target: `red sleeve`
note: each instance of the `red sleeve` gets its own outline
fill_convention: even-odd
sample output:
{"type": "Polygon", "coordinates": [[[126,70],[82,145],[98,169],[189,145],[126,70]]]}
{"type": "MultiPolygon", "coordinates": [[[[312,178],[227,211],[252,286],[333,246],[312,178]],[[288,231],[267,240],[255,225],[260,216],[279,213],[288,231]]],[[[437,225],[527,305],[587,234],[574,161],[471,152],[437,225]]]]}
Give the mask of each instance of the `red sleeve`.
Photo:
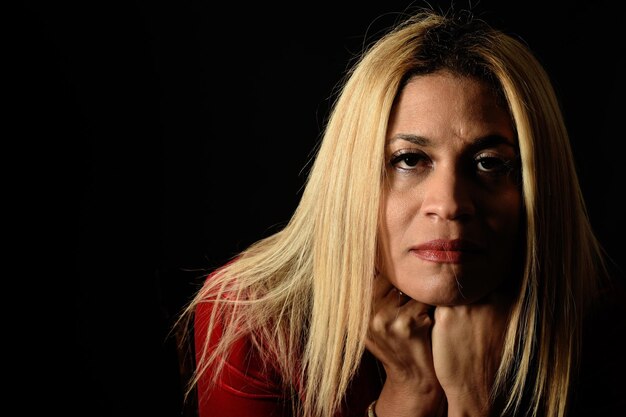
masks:
{"type": "MultiPolygon", "coordinates": [[[[213,388],[209,390],[209,380],[213,374],[210,368],[198,382],[197,393],[199,417],[225,416],[223,417],[290,417],[291,402],[285,397],[279,375],[272,366],[264,366],[257,351],[249,339],[242,339],[233,346],[218,382],[213,388]]],[[[196,309],[194,324],[194,338],[197,364],[199,361],[203,345],[207,336],[207,326],[211,311],[211,303],[200,303],[196,309]]],[[[211,335],[211,344],[217,343],[222,332],[221,326],[216,326],[211,335]]]]}

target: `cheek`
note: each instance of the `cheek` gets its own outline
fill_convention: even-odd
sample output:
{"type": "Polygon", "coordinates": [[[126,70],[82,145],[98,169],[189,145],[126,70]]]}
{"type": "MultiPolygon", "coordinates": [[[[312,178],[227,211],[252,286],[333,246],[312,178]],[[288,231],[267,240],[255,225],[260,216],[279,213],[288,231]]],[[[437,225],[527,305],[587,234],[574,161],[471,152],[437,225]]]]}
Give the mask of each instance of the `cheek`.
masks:
{"type": "Polygon", "coordinates": [[[416,234],[415,224],[414,220],[419,208],[419,202],[414,193],[400,192],[389,192],[383,200],[382,215],[379,232],[380,241],[379,239],[378,267],[381,272],[389,279],[392,284],[397,285],[397,281],[396,276],[397,268],[401,263],[402,255],[410,236],[416,234]]]}
{"type": "Polygon", "coordinates": [[[387,248],[390,246],[395,246],[401,242],[406,234],[409,230],[412,220],[417,212],[418,204],[417,199],[407,193],[392,192],[385,197],[383,205],[383,217],[381,223],[381,231],[382,240],[387,248]]]}
{"type": "Polygon", "coordinates": [[[494,239],[498,245],[501,245],[501,250],[510,250],[515,243],[521,230],[520,226],[523,212],[521,201],[521,195],[519,191],[512,191],[503,195],[493,203],[491,212],[492,214],[489,218],[489,228],[495,235],[494,239]]]}
{"type": "Polygon", "coordinates": [[[515,233],[518,231],[522,213],[522,200],[520,191],[515,190],[505,195],[500,201],[502,215],[501,213],[502,222],[507,226],[505,226],[511,233],[515,233]]]}

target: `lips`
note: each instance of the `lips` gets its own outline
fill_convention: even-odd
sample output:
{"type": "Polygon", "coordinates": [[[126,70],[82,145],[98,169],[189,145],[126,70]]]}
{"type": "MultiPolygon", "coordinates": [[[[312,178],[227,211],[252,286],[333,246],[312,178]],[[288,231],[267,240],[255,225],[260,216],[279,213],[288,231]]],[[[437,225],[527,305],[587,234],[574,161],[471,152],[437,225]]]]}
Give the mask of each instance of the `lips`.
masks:
{"type": "Polygon", "coordinates": [[[439,263],[461,263],[471,259],[483,252],[483,248],[479,245],[469,240],[463,239],[455,239],[451,240],[445,239],[437,239],[420,244],[410,249],[411,253],[424,260],[439,263]]]}

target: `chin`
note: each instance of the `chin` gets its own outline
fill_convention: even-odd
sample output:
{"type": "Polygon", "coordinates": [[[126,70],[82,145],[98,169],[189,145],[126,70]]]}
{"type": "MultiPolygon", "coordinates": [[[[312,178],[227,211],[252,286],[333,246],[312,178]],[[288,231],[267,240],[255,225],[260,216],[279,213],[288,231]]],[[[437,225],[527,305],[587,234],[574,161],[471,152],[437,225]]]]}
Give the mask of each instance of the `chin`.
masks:
{"type": "Polygon", "coordinates": [[[450,294],[445,296],[441,296],[433,297],[432,302],[427,304],[435,306],[456,306],[470,304],[475,302],[482,297],[478,296],[479,297],[469,297],[457,291],[455,294],[450,294]]]}
{"type": "Polygon", "coordinates": [[[467,297],[458,291],[448,292],[433,294],[407,294],[417,301],[434,306],[453,306],[470,304],[478,299],[480,297],[467,297]]]}
{"type": "MultiPolygon", "coordinates": [[[[435,306],[450,306],[470,304],[475,302],[486,296],[497,288],[501,280],[491,279],[487,276],[483,275],[479,283],[474,280],[470,281],[456,274],[436,274],[426,278],[422,277],[419,281],[414,279],[399,279],[396,286],[403,292],[419,302],[435,306]]],[[[480,274],[471,276],[482,276],[480,274]]]]}

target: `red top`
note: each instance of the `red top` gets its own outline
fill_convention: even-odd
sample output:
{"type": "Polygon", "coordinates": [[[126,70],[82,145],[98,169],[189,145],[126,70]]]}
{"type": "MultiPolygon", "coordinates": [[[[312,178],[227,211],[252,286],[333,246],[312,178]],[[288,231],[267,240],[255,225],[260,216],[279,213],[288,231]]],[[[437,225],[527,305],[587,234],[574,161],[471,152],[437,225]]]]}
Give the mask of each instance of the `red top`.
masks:
{"type": "MultiPolygon", "coordinates": [[[[586,327],[584,356],[569,417],[583,417],[599,415],[608,416],[626,416],[626,362],[621,339],[626,332],[626,291],[622,283],[610,293],[607,302],[600,305],[600,309],[591,315],[586,327]]],[[[263,364],[257,351],[249,339],[243,339],[234,345],[227,363],[216,387],[209,392],[208,382],[212,373],[210,368],[198,382],[197,391],[199,417],[292,417],[289,395],[281,390],[281,375],[271,364],[263,364]]],[[[361,365],[348,393],[342,409],[337,413],[336,417],[366,417],[366,407],[378,397],[384,381],[384,370],[381,364],[366,350],[361,365]]],[[[194,326],[194,339],[197,363],[204,342],[207,336],[206,329],[211,310],[210,303],[200,303],[196,310],[194,326]]],[[[217,342],[222,329],[217,327],[211,337],[211,343],[217,342]]]]}
{"type": "MultiPolygon", "coordinates": [[[[209,391],[209,380],[212,375],[210,368],[199,381],[197,388],[199,417],[229,416],[238,417],[292,417],[291,402],[288,393],[283,392],[280,373],[271,365],[263,364],[259,354],[249,339],[242,339],[235,344],[216,387],[209,391]]],[[[337,413],[336,417],[366,417],[366,407],[378,397],[384,380],[384,370],[370,353],[366,351],[359,370],[348,393],[342,410],[337,413]]],[[[203,344],[207,336],[206,331],[211,311],[211,304],[202,303],[197,306],[194,326],[196,362],[199,360],[203,344]]],[[[210,340],[211,344],[217,342],[222,328],[215,328],[210,340]]]]}

